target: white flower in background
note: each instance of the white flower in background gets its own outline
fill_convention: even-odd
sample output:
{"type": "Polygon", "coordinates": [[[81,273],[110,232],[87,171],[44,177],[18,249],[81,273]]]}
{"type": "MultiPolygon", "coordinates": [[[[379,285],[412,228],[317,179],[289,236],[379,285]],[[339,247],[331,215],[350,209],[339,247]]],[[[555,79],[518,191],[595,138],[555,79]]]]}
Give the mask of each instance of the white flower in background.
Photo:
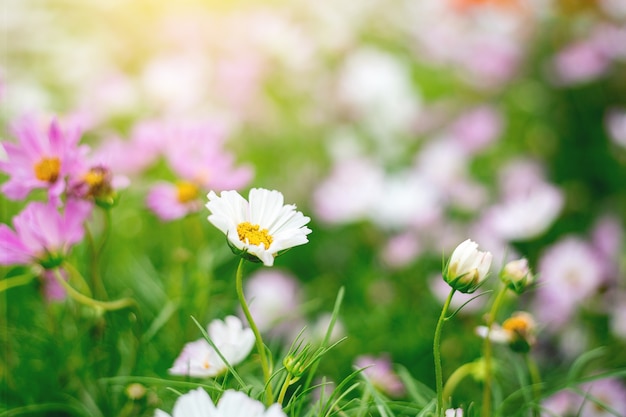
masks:
{"type": "Polygon", "coordinates": [[[179,397],[175,405],[171,416],[160,409],[156,411],[155,417],[287,417],[279,404],[274,404],[266,409],[262,403],[249,397],[244,393],[232,390],[226,390],[215,406],[207,393],[203,389],[199,388],[179,397]]]}
{"type": "Polygon", "coordinates": [[[202,388],[198,388],[178,397],[171,415],[157,408],[154,417],[207,417],[211,416],[210,411],[215,408],[210,397],[202,388]]]}
{"type": "Polygon", "coordinates": [[[490,252],[483,252],[478,250],[478,244],[468,239],[457,246],[450,258],[443,275],[444,280],[452,287],[461,292],[466,293],[474,292],[487,276],[492,260],[492,256],[490,252]]]}
{"type": "Polygon", "coordinates": [[[536,343],[536,339],[535,335],[537,326],[535,321],[532,315],[526,312],[518,311],[502,323],[502,326],[495,324],[489,329],[485,326],[480,326],[476,328],[476,332],[480,337],[485,338],[489,337],[490,340],[497,343],[503,343],[508,344],[511,349],[517,352],[528,352],[532,346],[536,343]]]}
{"type": "MultiPolygon", "coordinates": [[[[212,321],[208,327],[208,336],[231,366],[235,366],[245,359],[251,351],[255,341],[254,335],[251,329],[243,327],[241,320],[234,316],[227,316],[224,321],[217,319],[212,321]]],[[[201,378],[218,376],[227,370],[227,366],[218,353],[207,340],[203,338],[186,344],[181,353],[175,361],[169,373],[175,375],[182,375],[201,378]]]]}
{"type": "Polygon", "coordinates": [[[605,120],[605,126],[610,138],[614,143],[618,145],[626,148],[626,109],[622,108],[611,108],[607,113],[605,120]]]}
{"type": "Polygon", "coordinates": [[[452,408],[450,409],[445,410],[445,417],[463,417],[463,411],[461,408],[453,409],[452,408]]]}
{"type": "Polygon", "coordinates": [[[507,197],[504,201],[491,207],[485,214],[485,221],[498,235],[507,240],[525,240],[539,236],[547,230],[557,218],[560,213],[564,203],[563,193],[560,189],[547,183],[539,183],[527,192],[523,192],[516,195],[507,197]]]}
{"type": "Polygon", "coordinates": [[[304,226],[311,220],[296,209],[296,205],[284,205],[284,197],[279,191],[256,188],[249,191],[249,201],[246,201],[237,191],[222,191],[219,197],[213,190],[208,195],[209,202],[205,205],[211,212],[208,219],[212,224],[225,233],[233,250],[250,260],[259,260],[267,266],[273,266],[274,258],[282,251],[308,242],[307,235],[312,231],[304,226]]]}

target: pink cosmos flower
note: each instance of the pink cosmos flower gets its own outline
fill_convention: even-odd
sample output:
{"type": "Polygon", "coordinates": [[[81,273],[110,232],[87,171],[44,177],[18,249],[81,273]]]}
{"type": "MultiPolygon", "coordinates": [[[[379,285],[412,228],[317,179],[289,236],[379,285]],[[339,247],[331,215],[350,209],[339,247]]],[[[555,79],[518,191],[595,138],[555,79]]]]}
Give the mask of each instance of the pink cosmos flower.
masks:
{"type": "Polygon", "coordinates": [[[603,267],[601,261],[593,247],[586,241],[577,237],[570,236],[562,239],[544,251],[538,263],[538,277],[537,297],[535,305],[535,312],[539,322],[543,323],[552,328],[559,328],[566,324],[580,303],[594,294],[602,283],[603,273],[603,267]]]}
{"type": "Polygon", "coordinates": [[[604,378],[581,385],[578,390],[564,391],[560,391],[543,401],[542,406],[542,417],[555,416],[576,415],[582,417],[607,417],[619,415],[626,415],[626,388],[622,382],[614,378],[604,378]]]}
{"type": "Polygon", "coordinates": [[[391,361],[388,355],[382,355],[377,357],[369,355],[363,355],[356,358],[355,363],[355,367],[359,369],[365,368],[363,373],[369,380],[373,386],[390,395],[396,397],[402,396],[405,392],[405,388],[397,374],[393,371],[391,361]]]}
{"type": "Polygon", "coordinates": [[[593,42],[589,40],[574,43],[566,47],[555,56],[552,63],[552,68],[555,84],[568,85],[578,84],[590,81],[599,77],[606,72],[610,64],[610,60],[602,50],[593,42]]]}
{"type": "Polygon", "coordinates": [[[472,154],[479,152],[487,147],[497,139],[502,129],[502,116],[493,108],[486,106],[482,106],[470,110],[459,117],[453,124],[451,132],[457,142],[468,152],[472,154]]]}
{"type": "Polygon", "coordinates": [[[19,143],[2,142],[8,157],[6,161],[0,161],[0,171],[7,173],[10,177],[8,181],[2,185],[1,190],[9,198],[15,200],[22,200],[34,189],[47,189],[50,197],[54,199],[58,198],[65,189],[65,178],[75,172],[79,167],[88,147],[78,145],[81,135],[81,131],[77,125],[70,125],[64,132],[57,120],[52,120],[45,133],[36,121],[26,117],[13,127],[14,134],[18,139],[19,143]]]}
{"type": "Polygon", "coordinates": [[[174,220],[185,216],[190,213],[197,212],[202,206],[200,196],[205,194],[207,190],[239,189],[248,183],[252,177],[253,173],[252,169],[246,166],[234,167],[234,157],[225,151],[223,145],[226,137],[221,127],[211,124],[200,124],[178,125],[171,124],[162,126],[161,134],[165,137],[162,150],[164,157],[173,172],[179,180],[175,184],[163,181],[154,186],[149,193],[146,202],[148,207],[163,220],[174,220]]]}
{"type": "Polygon", "coordinates": [[[20,213],[13,218],[14,231],[5,224],[0,224],[0,265],[25,265],[38,263],[44,266],[55,266],[62,258],[68,254],[72,246],[83,240],[84,232],[83,224],[91,213],[92,205],[84,201],[70,200],[65,206],[63,212],[59,211],[53,202],[48,203],[32,202],[20,213]]]}
{"type": "Polygon", "coordinates": [[[275,269],[261,269],[254,273],[246,282],[245,293],[251,301],[249,309],[260,332],[269,332],[276,336],[289,332],[291,326],[300,316],[298,309],[300,305],[300,286],[296,279],[291,275],[275,269]]]}

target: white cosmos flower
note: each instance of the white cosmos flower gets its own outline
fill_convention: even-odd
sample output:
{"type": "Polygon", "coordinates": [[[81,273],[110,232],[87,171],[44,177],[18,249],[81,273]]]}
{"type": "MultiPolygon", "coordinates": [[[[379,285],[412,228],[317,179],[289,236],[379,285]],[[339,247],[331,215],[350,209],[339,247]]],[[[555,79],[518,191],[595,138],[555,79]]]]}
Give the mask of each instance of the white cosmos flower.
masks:
{"type": "Polygon", "coordinates": [[[251,255],[263,262],[267,266],[273,266],[274,258],[282,251],[308,242],[307,235],[312,231],[304,226],[311,220],[296,209],[296,205],[285,205],[283,194],[277,191],[256,188],[249,191],[249,201],[246,201],[237,191],[222,191],[219,197],[213,190],[208,195],[208,202],[206,206],[212,214],[207,218],[210,222],[227,235],[228,240],[232,247],[243,255],[251,255]]]}
{"type": "MultiPolygon", "coordinates": [[[[255,338],[251,328],[244,328],[240,319],[235,316],[227,316],[224,321],[217,319],[212,321],[208,327],[208,334],[210,339],[231,366],[237,365],[247,357],[255,343],[255,338]]],[[[181,375],[201,378],[218,376],[228,369],[226,364],[208,341],[203,338],[186,344],[168,373],[175,375],[181,375]]]]}
{"type": "Polygon", "coordinates": [[[470,293],[474,292],[486,277],[492,262],[492,254],[489,252],[483,252],[478,250],[478,244],[469,239],[463,242],[454,250],[446,267],[443,275],[446,282],[455,289],[464,293],[470,293]]]}
{"type": "Polygon", "coordinates": [[[244,393],[232,390],[225,391],[216,406],[207,394],[203,389],[199,388],[179,397],[174,407],[172,416],[161,410],[156,410],[155,417],[287,417],[279,404],[273,404],[266,410],[262,403],[249,397],[244,393]]]}
{"type": "Polygon", "coordinates": [[[172,416],[165,412],[159,409],[156,410],[154,417],[208,417],[216,414],[211,414],[211,410],[214,410],[215,408],[208,394],[203,389],[199,388],[179,397],[174,406],[172,416]]]}

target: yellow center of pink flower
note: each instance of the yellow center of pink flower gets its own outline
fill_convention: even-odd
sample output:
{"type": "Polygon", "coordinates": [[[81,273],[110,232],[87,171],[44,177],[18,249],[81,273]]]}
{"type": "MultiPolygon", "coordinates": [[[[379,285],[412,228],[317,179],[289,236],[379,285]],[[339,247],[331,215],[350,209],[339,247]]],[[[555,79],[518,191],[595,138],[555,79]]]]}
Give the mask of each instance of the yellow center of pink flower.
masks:
{"type": "Polygon", "coordinates": [[[237,231],[240,241],[245,242],[249,244],[258,246],[263,243],[265,249],[269,248],[273,240],[267,229],[261,229],[259,225],[254,225],[248,222],[241,222],[237,227],[237,231]]]}
{"type": "Polygon", "coordinates": [[[35,164],[34,169],[36,178],[42,181],[53,183],[58,179],[60,173],[61,163],[60,159],[56,157],[43,157],[39,162],[35,164]]]}
{"type": "Polygon", "coordinates": [[[176,184],[177,190],[177,198],[180,203],[186,203],[193,200],[197,198],[199,194],[199,190],[197,186],[193,183],[186,181],[180,181],[176,184]]]}
{"type": "Polygon", "coordinates": [[[88,173],[84,175],[83,180],[92,188],[100,186],[104,183],[105,177],[105,173],[101,170],[91,169],[88,173]]]}

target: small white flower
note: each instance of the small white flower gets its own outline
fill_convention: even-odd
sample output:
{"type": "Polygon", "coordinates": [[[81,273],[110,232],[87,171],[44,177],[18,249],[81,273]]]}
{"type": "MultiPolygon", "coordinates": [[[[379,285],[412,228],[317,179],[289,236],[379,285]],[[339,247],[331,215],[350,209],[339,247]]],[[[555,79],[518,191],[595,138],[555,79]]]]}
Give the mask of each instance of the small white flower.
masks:
{"type": "Polygon", "coordinates": [[[445,417],[463,417],[463,410],[460,408],[454,409],[450,408],[452,409],[447,409],[445,412],[445,417]]]}
{"type": "Polygon", "coordinates": [[[483,338],[489,338],[492,342],[499,343],[508,344],[513,351],[520,352],[528,352],[532,346],[536,343],[536,339],[535,335],[537,326],[535,321],[532,315],[526,312],[519,311],[503,322],[502,326],[495,324],[490,329],[486,326],[480,326],[476,328],[476,334],[483,338]]]}
{"type": "Polygon", "coordinates": [[[457,290],[466,293],[474,292],[486,277],[491,265],[492,255],[490,252],[482,252],[478,250],[478,245],[470,239],[468,239],[459,244],[452,254],[443,274],[444,280],[451,286],[457,290]]]}
{"type": "MultiPolygon", "coordinates": [[[[231,366],[237,365],[247,357],[255,343],[254,335],[251,329],[243,327],[241,320],[234,316],[227,316],[224,321],[217,319],[212,321],[208,327],[208,335],[219,351],[231,366]]],[[[181,353],[175,361],[169,373],[175,375],[182,375],[201,378],[218,376],[227,370],[227,366],[218,353],[205,339],[199,339],[185,345],[181,353]]]]}
{"type": "Polygon", "coordinates": [[[262,403],[247,396],[246,394],[232,390],[225,391],[215,407],[214,403],[203,389],[199,388],[179,397],[174,406],[172,416],[161,410],[156,410],[155,417],[287,417],[279,404],[273,404],[266,410],[262,403]]]}
{"type": "Polygon", "coordinates": [[[206,206],[212,214],[207,218],[210,222],[227,235],[230,245],[243,255],[251,255],[261,261],[267,266],[273,266],[274,258],[282,251],[308,242],[307,235],[312,231],[304,226],[311,220],[296,209],[296,205],[285,205],[283,195],[279,191],[254,188],[250,190],[248,202],[237,191],[222,191],[219,197],[212,190],[207,196],[209,200],[206,206]]]}

